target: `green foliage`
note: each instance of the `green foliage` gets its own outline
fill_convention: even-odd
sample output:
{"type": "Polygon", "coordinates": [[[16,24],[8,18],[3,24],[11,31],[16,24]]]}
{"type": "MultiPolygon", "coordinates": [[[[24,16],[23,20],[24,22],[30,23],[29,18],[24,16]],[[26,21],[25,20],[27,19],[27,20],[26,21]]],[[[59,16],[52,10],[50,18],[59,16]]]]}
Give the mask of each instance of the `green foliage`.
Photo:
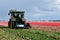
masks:
{"type": "Polygon", "coordinates": [[[23,40],[21,39],[28,40],[60,40],[60,33],[58,32],[59,33],[54,32],[50,32],[46,31],[48,32],[40,30],[32,28],[28,29],[16,29],[4,28],[0,28],[0,39],[9,40],[23,40]]]}

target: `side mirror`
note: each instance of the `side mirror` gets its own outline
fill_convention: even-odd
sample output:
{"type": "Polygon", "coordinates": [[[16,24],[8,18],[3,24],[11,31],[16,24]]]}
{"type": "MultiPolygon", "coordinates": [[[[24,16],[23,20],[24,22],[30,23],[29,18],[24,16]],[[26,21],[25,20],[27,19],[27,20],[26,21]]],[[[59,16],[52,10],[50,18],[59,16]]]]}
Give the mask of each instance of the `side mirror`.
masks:
{"type": "Polygon", "coordinates": [[[7,14],[10,15],[10,13],[7,14]]]}

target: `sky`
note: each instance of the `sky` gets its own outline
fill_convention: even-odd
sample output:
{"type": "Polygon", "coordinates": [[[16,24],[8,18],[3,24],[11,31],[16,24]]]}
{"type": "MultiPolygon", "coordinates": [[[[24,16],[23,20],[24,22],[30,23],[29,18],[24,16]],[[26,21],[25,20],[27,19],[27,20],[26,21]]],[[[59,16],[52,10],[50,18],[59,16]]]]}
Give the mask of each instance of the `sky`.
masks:
{"type": "Polygon", "coordinates": [[[24,10],[25,12],[25,18],[30,21],[36,20],[34,21],[39,20],[37,21],[44,20],[60,20],[60,0],[0,0],[0,20],[7,20],[8,22],[9,18],[9,15],[8,14],[10,9],[20,10],[24,10]]]}

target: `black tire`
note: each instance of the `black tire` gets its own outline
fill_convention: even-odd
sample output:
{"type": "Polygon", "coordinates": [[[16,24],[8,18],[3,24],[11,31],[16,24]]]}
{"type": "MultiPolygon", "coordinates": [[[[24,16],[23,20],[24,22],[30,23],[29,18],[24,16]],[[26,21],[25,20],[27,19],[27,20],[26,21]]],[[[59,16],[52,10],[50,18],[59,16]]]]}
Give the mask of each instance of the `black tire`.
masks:
{"type": "Polygon", "coordinates": [[[16,26],[16,21],[11,21],[11,20],[10,18],[8,24],[9,28],[14,29],[16,26]]]}
{"type": "Polygon", "coordinates": [[[10,20],[8,23],[8,27],[10,28],[10,20]]]}
{"type": "Polygon", "coordinates": [[[12,21],[12,29],[16,28],[16,21],[12,21]]]}
{"type": "Polygon", "coordinates": [[[8,24],[9,28],[14,29],[15,28],[14,23],[15,22],[9,21],[8,24]]]}
{"type": "Polygon", "coordinates": [[[10,29],[10,24],[11,20],[10,18],[8,22],[8,26],[10,29]]]}

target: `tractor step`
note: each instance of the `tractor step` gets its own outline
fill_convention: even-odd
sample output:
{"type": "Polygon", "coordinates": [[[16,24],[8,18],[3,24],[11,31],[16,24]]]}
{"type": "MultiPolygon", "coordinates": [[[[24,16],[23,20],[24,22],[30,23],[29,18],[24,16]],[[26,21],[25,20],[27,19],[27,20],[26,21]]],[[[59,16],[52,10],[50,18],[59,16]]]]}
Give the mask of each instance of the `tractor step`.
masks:
{"type": "Polygon", "coordinates": [[[16,27],[24,27],[24,25],[16,25],[16,27]]]}

